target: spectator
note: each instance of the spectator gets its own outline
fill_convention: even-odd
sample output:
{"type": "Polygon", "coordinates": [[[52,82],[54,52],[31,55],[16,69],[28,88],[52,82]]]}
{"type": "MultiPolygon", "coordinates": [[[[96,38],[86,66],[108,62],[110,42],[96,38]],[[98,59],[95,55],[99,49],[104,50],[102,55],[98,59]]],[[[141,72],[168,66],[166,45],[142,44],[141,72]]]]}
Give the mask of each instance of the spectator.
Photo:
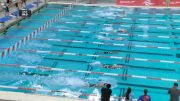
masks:
{"type": "Polygon", "coordinates": [[[133,101],[134,96],[132,92],[131,93],[131,89],[132,88],[128,87],[127,91],[124,96],[125,97],[125,101],[133,101]]]}
{"type": "Polygon", "coordinates": [[[19,4],[17,0],[14,0],[15,6],[17,10],[18,12],[19,10],[19,4]]]}
{"type": "Polygon", "coordinates": [[[170,94],[170,101],[179,101],[180,91],[178,89],[178,83],[174,83],[174,85],[170,90],[169,88],[168,94],[170,94]]]}
{"type": "Polygon", "coordinates": [[[11,0],[6,0],[7,5],[9,6],[12,2],[11,0]]]}
{"type": "Polygon", "coordinates": [[[23,7],[23,3],[25,8],[26,8],[26,0],[21,0],[21,4],[23,7]]]}
{"type": "Polygon", "coordinates": [[[5,16],[8,16],[9,14],[9,8],[7,4],[5,2],[3,5],[4,13],[5,11],[5,16]]]}
{"type": "Polygon", "coordinates": [[[106,84],[105,87],[104,86],[101,90],[101,101],[110,101],[110,98],[112,91],[110,88],[111,88],[111,85],[110,84],[106,84]]]}
{"type": "Polygon", "coordinates": [[[138,100],[139,101],[151,101],[151,97],[148,95],[147,94],[148,90],[146,89],[144,89],[144,95],[141,95],[138,100]]]}

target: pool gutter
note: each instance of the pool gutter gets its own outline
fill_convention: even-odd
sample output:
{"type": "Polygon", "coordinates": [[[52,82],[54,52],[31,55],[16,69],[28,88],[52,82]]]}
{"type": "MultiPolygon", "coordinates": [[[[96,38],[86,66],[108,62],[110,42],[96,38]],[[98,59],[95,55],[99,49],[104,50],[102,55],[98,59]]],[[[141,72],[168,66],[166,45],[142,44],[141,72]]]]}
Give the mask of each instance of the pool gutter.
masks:
{"type": "Polygon", "coordinates": [[[35,94],[37,95],[33,94],[28,94],[17,92],[0,91],[0,101],[88,101],[86,100],[76,98],[72,98],[71,100],[71,98],[63,97],[51,96],[39,95],[35,94]]]}

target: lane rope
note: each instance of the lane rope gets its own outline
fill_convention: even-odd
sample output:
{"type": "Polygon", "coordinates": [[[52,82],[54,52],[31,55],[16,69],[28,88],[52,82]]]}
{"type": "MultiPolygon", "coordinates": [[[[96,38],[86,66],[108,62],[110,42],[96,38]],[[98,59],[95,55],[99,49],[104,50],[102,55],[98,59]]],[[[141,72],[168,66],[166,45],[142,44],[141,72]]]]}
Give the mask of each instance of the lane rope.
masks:
{"type": "Polygon", "coordinates": [[[176,79],[164,78],[155,77],[147,76],[134,75],[122,74],[111,73],[101,72],[88,71],[82,70],[77,70],[67,69],[61,68],[57,67],[59,68],[54,68],[43,66],[35,66],[27,65],[11,64],[0,64],[0,66],[4,67],[8,67],[21,68],[37,69],[42,70],[53,71],[68,72],[82,73],[93,74],[97,75],[112,76],[118,77],[122,77],[126,76],[124,77],[134,78],[143,79],[152,80],[161,81],[176,82],[180,82],[180,80],[176,79]]]}
{"type": "Polygon", "coordinates": [[[129,58],[118,56],[104,56],[100,55],[88,54],[77,53],[63,52],[48,51],[38,50],[32,50],[18,49],[20,51],[32,53],[48,54],[60,55],[64,55],[77,56],[85,56],[89,57],[104,58],[113,59],[124,60],[139,61],[144,62],[148,62],[161,63],[176,64],[180,64],[180,62],[178,61],[163,60],[148,59],[144,58],[135,58],[137,57],[133,58],[129,58]]]}

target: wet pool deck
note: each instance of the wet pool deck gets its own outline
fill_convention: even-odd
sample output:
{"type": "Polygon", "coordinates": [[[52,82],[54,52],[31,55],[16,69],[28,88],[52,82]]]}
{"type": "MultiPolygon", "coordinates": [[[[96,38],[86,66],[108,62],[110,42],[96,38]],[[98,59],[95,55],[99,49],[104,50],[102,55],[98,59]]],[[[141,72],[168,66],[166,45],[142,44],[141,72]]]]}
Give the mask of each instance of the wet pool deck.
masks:
{"type": "Polygon", "coordinates": [[[84,101],[86,100],[78,99],[73,99],[62,97],[45,96],[43,95],[28,94],[16,92],[12,92],[0,91],[0,101],[84,101]]]}

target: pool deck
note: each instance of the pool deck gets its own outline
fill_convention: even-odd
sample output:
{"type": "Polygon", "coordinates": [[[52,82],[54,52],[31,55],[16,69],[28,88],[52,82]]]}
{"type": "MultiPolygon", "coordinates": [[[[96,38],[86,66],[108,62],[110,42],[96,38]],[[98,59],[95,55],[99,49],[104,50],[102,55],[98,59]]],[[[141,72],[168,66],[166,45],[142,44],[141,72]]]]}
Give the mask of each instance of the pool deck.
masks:
{"type": "Polygon", "coordinates": [[[72,99],[64,97],[58,97],[48,96],[33,94],[28,94],[16,92],[10,92],[4,91],[0,91],[0,101],[86,101],[88,100],[76,99],[72,99]]]}
{"type": "MultiPolygon", "coordinates": [[[[19,17],[17,18],[15,17],[5,23],[4,26],[5,27],[0,26],[0,35],[4,33],[3,32],[11,26],[15,24],[16,24],[23,19],[25,19],[23,17],[19,17]]],[[[30,10],[33,12],[34,12],[43,7],[45,5],[42,1],[42,3],[40,3],[38,7],[34,7],[30,10]]],[[[11,13],[15,11],[17,9],[14,7],[10,9],[13,11],[11,12],[9,13],[11,13]]],[[[0,17],[4,17],[4,12],[0,12],[0,17]]],[[[30,1],[28,1],[27,4],[29,4],[36,1],[34,0],[30,1]]],[[[41,1],[42,0],[40,0],[40,1],[41,1]]],[[[1,25],[1,22],[0,24],[1,25]]]]}

